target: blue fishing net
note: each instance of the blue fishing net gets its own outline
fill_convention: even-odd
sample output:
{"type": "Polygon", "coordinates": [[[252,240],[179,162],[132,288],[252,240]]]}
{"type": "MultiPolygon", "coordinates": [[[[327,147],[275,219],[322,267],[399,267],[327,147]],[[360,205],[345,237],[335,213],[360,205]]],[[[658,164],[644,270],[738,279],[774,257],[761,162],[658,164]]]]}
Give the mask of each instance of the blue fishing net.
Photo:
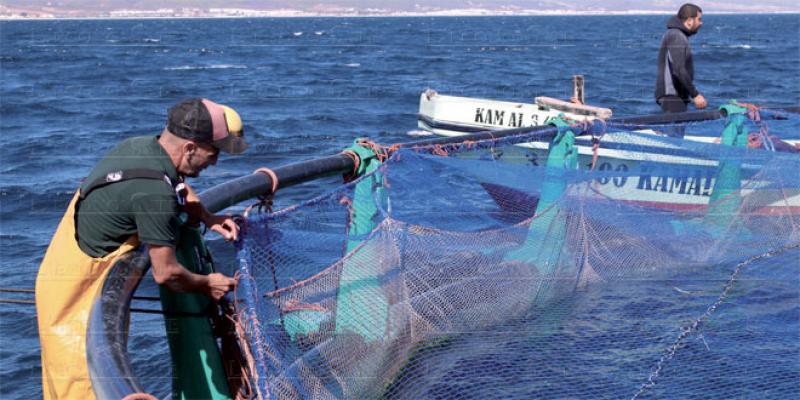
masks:
{"type": "Polygon", "coordinates": [[[798,116],[789,114],[778,120],[744,122],[742,128],[748,143],[735,146],[718,144],[727,120],[662,126],[596,125],[577,137],[568,164],[548,167],[548,144],[563,128],[493,140],[399,149],[378,170],[312,200],[275,213],[251,216],[247,221],[239,254],[241,283],[235,296],[240,320],[246,328],[245,347],[251,357],[251,379],[260,398],[504,398],[797,398],[800,393],[800,159],[794,146],[800,127],[798,116]]]}

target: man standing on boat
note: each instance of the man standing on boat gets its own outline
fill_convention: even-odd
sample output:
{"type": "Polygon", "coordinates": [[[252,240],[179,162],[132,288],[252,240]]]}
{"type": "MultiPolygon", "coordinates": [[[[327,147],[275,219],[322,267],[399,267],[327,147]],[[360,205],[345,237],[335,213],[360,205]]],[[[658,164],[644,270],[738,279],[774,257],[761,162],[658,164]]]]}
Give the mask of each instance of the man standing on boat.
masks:
{"type": "Polygon", "coordinates": [[[233,109],[206,99],[193,99],[180,102],[169,110],[167,125],[160,135],[135,137],[122,142],[99,162],[74,196],[52,239],[39,270],[36,283],[36,302],[42,360],[43,394],[45,399],[95,399],[88,371],[86,341],[89,313],[111,267],[118,261],[126,262],[141,244],[147,244],[154,278],[157,283],[173,291],[203,293],[216,301],[236,286],[236,280],[218,273],[204,275],[191,272],[177,261],[176,253],[181,225],[187,222],[201,222],[228,240],[236,240],[239,228],[229,216],[211,215],[184,181],[184,177],[196,177],[207,167],[216,164],[219,151],[239,155],[247,146],[243,137],[241,119],[233,109]]]}
{"type": "Polygon", "coordinates": [[[694,85],[694,72],[692,52],[689,45],[688,38],[696,33],[702,25],[702,10],[696,5],[687,3],[681,6],[677,14],[669,19],[667,23],[667,30],[662,39],[658,57],[658,73],[655,91],[655,97],[663,112],[671,113],[687,111],[687,105],[691,100],[697,109],[704,109],[707,105],[706,100],[694,85]]]}

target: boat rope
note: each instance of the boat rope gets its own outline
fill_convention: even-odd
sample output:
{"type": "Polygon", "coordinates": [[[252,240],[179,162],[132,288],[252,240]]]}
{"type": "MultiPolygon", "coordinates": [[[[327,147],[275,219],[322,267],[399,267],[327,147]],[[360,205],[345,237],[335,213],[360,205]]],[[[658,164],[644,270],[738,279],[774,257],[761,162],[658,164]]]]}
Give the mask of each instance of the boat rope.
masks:
{"type": "Polygon", "coordinates": [[[151,309],[134,308],[130,308],[130,312],[133,312],[145,314],[156,314],[163,315],[169,317],[186,317],[205,318],[209,318],[209,314],[207,313],[186,312],[182,311],[166,311],[151,309]]]}
{"type": "Polygon", "coordinates": [[[400,148],[400,144],[394,144],[389,146],[385,146],[369,140],[365,138],[361,138],[356,140],[356,144],[369,149],[372,150],[379,162],[382,163],[386,161],[392,154],[400,148]]]}
{"type": "Polygon", "coordinates": [[[272,210],[274,196],[279,186],[279,180],[276,173],[271,169],[264,167],[262,167],[255,170],[253,173],[261,173],[267,175],[270,179],[272,184],[270,191],[266,194],[260,195],[257,202],[245,208],[243,215],[245,219],[249,216],[251,211],[255,209],[260,213],[265,211],[271,214],[272,210]]]}
{"type": "Polygon", "coordinates": [[[595,135],[594,130],[591,130],[591,134],[592,138],[591,140],[592,146],[592,160],[590,170],[594,170],[596,166],[599,156],[600,141],[602,137],[606,134],[607,126],[606,122],[602,119],[598,119],[589,123],[593,124],[586,128],[587,130],[591,128],[595,123],[601,123],[601,130],[600,134],[595,135]]]}
{"type": "MultiPolygon", "coordinates": [[[[234,358],[225,363],[225,371],[231,393],[234,399],[239,400],[251,399],[256,397],[255,389],[251,380],[259,380],[252,351],[246,338],[246,329],[241,320],[242,316],[236,306],[236,300],[232,303],[223,298],[219,303],[218,312],[212,320],[216,336],[220,338],[220,351],[228,356],[233,356],[234,358]]],[[[233,289],[232,299],[238,299],[238,286],[233,289]]],[[[254,316],[250,316],[252,324],[259,324],[254,316]]],[[[238,271],[234,278],[239,279],[238,271]]]]}
{"type": "MultiPolygon", "coordinates": [[[[36,289],[30,288],[11,288],[5,287],[7,288],[0,288],[0,293],[25,293],[34,294],[36,289]]],[[[148,301],[160,301],[160,298],[155,296],[133,296],[132,298],[133,300],[148,301]]]]}
{"type": "Polygon", "coordinates": [[[766,150],[774,152],[775,150],[775,146],[773,141],[769,134],[767,124],[763,123],[760,111],[763,107],[750,103],[744,103],[733,100],[731,103],[746,109],[748,118],[754,122],[759,129],[757,134],[758,140],[752,139],[748,136],[748,145],[751,146],[759,147],[763,146],[766,150]]]}
{"type": "Polygon", "coordinates": [[[253,209],[260,213],[264,212],[271,213],[273,209],[274,201],[274,196],[271,192],[270,194],[258,196],[258,201],[245,208],[243,215],[245,219],[249,217],[250,214],[253,209]]]}
{"type": "Polygon", "coordinates": [[[800,244],[794,244],[769,251],[752,257],[736,265],[733,272],[723,287],[722,292],[714,303],[708,307],[702,315],[694,320],[691,324],[681,327],[681,332],[671,346],[667,348],[657,363],[647,380],[630,399],[636,400],[646,391],[654,387],[666,363],[674,358],[679,349],[686,347],[683,342],[692,334],[699,331],[704,324],[711,318],[714,313],[727,299],[738,277],[743,269],[750,264],[759,260],[775,256],[792,249],[800,248],[800,244]]]}
{"type": "Polygon", "coordinates": [[[35,291],[34,289],[30,288],[0,288],[0,292],[19,293],[34,293],[35,291]]]}
{"type": "Polygon", "coordinates": [[[592,158],[590,170],[594,172],[599,156],[599,145],[600,143],[599,138],[592,137],[592,158]]]}
{"type": "MultiPolygon", "coordinates": [[[[157,314],[172,317],[188,317],[207,318],[210,316],[206,313],[200,313],[176,311],[164,311],[155,309],[141,308],[134,308],[132,307],[129,309],[131,313],[152,314],[157,314]]],[[[20,299],[0,298],[0,303],[32,305],[36,305],[36,301],[29,299],[20,299]]],[[[13,291],[19,292],[25,289],[15,290],[13,291]]],[[[158,298],[152,298],[158,301],[158,298]]]]}
{"type": "Polygon", "coordinates": [[[348,183],[365,174],[374,170],[377,166],[370,160],[377,160],[377,165],[382,164],[390,158],[393,153],[400,149],[400,144],[394,144],[389,146],[385,146],[371,141],[365,138],[357,138],[350,147],[339,153],[352,159],[354,166],[352,172],[344,174],[344,182],[348,183]]]}
{"type": "Polygon", "coordinates": [[[449,155],[448,151],[441,145],[439,144],[435,144],[437,145],[434,145],[431,151],[432,154],[445,157],[449,155]]]}
{"type": "Polygon", "coordinates": [[[25,304],[36,304],[34,300],[13,299],[12,299],[0,299],[0,303],[6,303],[25,304]]]}

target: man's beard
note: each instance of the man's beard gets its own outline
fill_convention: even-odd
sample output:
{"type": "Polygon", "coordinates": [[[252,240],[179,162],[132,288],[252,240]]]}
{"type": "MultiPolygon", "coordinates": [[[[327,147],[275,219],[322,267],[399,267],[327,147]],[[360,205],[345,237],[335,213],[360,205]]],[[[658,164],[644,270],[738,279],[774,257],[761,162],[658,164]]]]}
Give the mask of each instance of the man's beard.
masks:
{"type": "Polygon", "coordinates": [[[193,177],[198,177],[200,173],[203,169],[198,166],[195,169],[195,166],[193,162],[194,158],[195,158],[193,154],[189,154],[187,160],[187,164],[193,169],[189,172],[184,174],[185,175],[183,176],[195,178],[193,177]]]}

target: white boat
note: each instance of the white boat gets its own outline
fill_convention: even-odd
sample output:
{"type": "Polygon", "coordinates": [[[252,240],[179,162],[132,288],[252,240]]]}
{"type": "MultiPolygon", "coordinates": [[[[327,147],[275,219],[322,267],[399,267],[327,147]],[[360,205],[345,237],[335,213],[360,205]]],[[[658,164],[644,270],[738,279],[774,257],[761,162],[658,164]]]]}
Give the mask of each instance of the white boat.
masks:
{"type": "MultiPolygon", "coordinates": [[[[551,119],[563,114],[565,118],[576,121],[582,121],[600,119],[606,120],[612,117],[613,113],[611,109],[591,105],[579,104],[543,96],[534,98],[534,103],[522,103],[443,95],[431,89],[427,89],[420,96],[418,119],[418,126],[422,129],[441,136],[452,137],[482,131],[518,128],[545,125],[551,119]]],[[[719,141],[719,134],[709,135],[687,135],[682,139],[700,142],[714,143],[719,141]]],[[[784,143],[794,146],[800,145],[800,139],[784,139],[784,143]]],[[[640,130],[639,132],[660,135],[662,133],[651,130],[640,130]]],[[[547,148],[547,143],[540,143],[540,147],[547,148]]],[[[588,149],[582,148],[580,150],[585,153],[588,149]]]]}
{"type": "Polygon", "coordinates": [[[490,100],[442,95],[433,90],[429,89],[420,95],[419,117],[418,124],[420,128],[442,136],[456,136],[479,131],[518,128],[543,125],[563,113],[565,117],[579,121],[610,118],[613,114],[610,109],[572,103],[548,97],[536,97],[534,104],[490,100]]]}
{"type": "MultiPolygon", "coordinates": [[[[638,176],[597,180],[593,185],[598,192],[609,198],[643,206],[668,209],[701,211],[707,207],[714,186],[718,163],[714,160],[693,157],[690,151],[682,151],[680,144],[671,144],[658,138],[666,135],[654,130],[637,130],[638,138],[605,136],[597,150],[596,169],[615,171],[642,171],[638,176]],[[658,164],[677,165],[681,168],[672,168],[674,176],[648,172],[657,169],[658,164]]],[[[476,132],[517,128],[545,125],[549,120],[563,114],[569,120],[580,121],[611,118],[613,112],[607,108],[573,103],[547,97],[537,97],[532,104],[443,95],[429,89],[421,94],[417,126],[438,135],[452,137],[476,132]]],[[[800,189],[775,193],[774,199],[760,199],[758,208],[749,212],[765,215],[784,214],[788,208],[791,214],[800,214],[800,189]]],[[[543,165],[549,144],[543,141],[518,144],[513,151],[507,151],[503,157],[511,162],[543,165]]],[[[577,137],[575,143],[578,151],[580,168],[591,167],[594,152],[590,137],[577,137]]],[[[685,140],[709,143],[719,142],[719,133],[702,136],[684,136],[685,140]]],[[[750,174],[745,172],[742,178],[747,179],[750,174]]],[[[749,192],[742,189],[742,195],[746,196],[749,192]]],[[[800,141],[786,141],[792,145],[800,141]]]]}

